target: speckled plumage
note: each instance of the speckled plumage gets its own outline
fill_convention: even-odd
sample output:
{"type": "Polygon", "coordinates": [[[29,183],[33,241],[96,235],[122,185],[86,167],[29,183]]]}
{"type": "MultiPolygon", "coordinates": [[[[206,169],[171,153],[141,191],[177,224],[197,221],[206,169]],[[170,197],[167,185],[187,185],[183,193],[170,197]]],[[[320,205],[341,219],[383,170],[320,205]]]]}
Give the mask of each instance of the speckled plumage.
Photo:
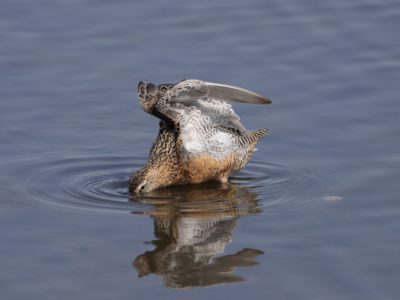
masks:
{"type": "Polygon", "coordinates": [[[241,124],[239,116],[234,112],[228,101],[262,104],[272,103],[269,99],[238,87],[206,82],[198,80],[184,80],[175,84],[167,84],[155,85],[151,83],[140,82],[138,88],[140,104],[144,111],[161,119],[159,134],[150,152],[149,160],[146,166],[136,172],[130,179],[129,188],[130,192],[145,192],[171,185],[179,184],[198,183],[213,179],[226,183],[230,173],[242,169],[249,161],[258,141],[267,133],[267,129],[260,129],[253,131],[249,131],[241,124]]]}

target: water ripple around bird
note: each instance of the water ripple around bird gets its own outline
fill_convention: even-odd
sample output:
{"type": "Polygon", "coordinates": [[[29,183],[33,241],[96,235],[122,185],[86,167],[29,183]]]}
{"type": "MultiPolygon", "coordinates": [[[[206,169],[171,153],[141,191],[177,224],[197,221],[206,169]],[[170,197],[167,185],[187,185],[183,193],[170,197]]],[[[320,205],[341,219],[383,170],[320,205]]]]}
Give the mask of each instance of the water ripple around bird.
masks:
{"type": "Polygon", "coordinates": [[[33,162],[21,161],[13,163],[14,167],[10,174],[17,189],[22,183],[25,187],[23,191],[44,204],[75,208],[94,212],[117,213],[147,213],[157,208],[159,212],[172,207],[183,213],[201,212],[206,213],[224,213],[241,215],[246,214],[254,214],[264,210],[275,213],[282,213],[295,209],[305,209],[311,205],[316,198],[320,197],[321,185],[318,177],[300,166],[292,166],[276,163],[257,161],[252,161],[243,171],[233,174],[228,184],[208,183],[197,185],[179,186],[158,190],[142,196],[133,196],[129,194],[127,189],[129,178],[133,171],[141,166],[145,160],[143,157],[119,156],[98,156],[94,157],[81,157],[62,159],[54,159],[44,158],[33,162]]]}

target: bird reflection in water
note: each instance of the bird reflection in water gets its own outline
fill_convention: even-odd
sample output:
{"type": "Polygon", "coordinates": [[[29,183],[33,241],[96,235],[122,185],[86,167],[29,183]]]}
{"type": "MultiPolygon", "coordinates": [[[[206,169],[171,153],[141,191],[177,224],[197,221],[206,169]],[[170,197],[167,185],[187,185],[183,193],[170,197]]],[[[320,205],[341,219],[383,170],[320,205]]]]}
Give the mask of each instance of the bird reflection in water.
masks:
{"type": "Polygon", "coordinates": [[[264,253],[260,250],[245,248],[235,253],[223,255],[226,247],[232,240],[232,231],[237,224],[240,217],[246,215],[255,215],[261,211],[258,203],[257,196],[248,189],[235,184],[223,185],[215,183],[206,183],[201,185],[172,187],[147,193],[145,198],[133,198],[132,201],[144,204],[150,204],[151,208],[143,213],[152,217],[154,221],[154,233],[157,239],[153,241],[155,249],[137,256],[133,263],[139,277],[145,276],[153,273],[161,276],[165,286],[172,288],[202,287],[215,284],[239,282],[245,279],[232,273],[235,267],[247,267],[257,265],[255,257],[264,253]]]}

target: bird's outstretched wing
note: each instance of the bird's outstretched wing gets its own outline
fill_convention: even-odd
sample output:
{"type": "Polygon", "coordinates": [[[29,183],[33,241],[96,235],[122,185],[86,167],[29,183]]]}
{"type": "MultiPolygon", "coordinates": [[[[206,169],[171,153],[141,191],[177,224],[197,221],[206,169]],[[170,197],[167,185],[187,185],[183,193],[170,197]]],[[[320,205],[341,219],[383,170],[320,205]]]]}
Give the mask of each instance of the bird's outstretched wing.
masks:
{"type": "Polygon", "coordinates": [[[229,102],[236,102],[260,104],[268,104],[272,101],[255,93],[238,87],[215,83],[206,82],[198,80],[185,80],[176,84],[165,92],[158,100],[155,104],[153,114],[160,116],[171,121],[179,127],[180,135],[182,142],[183,149],[186,153],[193,154],[208,154],[214,157],[221,157],[233,150],[232,146],[236,144],[238,135],[248,133],[240,121],[239,117],[233,110],[229,102]]]}

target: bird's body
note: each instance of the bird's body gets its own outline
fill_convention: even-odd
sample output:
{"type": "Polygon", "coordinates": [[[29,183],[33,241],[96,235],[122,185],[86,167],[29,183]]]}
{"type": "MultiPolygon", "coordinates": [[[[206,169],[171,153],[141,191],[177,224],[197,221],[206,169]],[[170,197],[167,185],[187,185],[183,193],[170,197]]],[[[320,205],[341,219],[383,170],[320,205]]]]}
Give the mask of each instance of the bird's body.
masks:
{"type": "Polygon", "coordinates": [[[146,166],[136,172],[130,179],[129,190],[133,192],[147,192],[159,188],[171,185],[197,183],[209,180],[217,180],[221,182],[227,182],[230,173],[242,169],[249,161],[258,141],[267,133],[266,129],[247,131],[227,101],[232,101],[268,104],[270,100],[249,91],[232,86],[210,83],[197,80],[185,80],[175,84],[163,84],[157,86],[153,84],[140,82],[138,88],[140,102],[143,109],[147,112],[161,119],[159,134],[150,152],[149,160],[146,166]]]}

